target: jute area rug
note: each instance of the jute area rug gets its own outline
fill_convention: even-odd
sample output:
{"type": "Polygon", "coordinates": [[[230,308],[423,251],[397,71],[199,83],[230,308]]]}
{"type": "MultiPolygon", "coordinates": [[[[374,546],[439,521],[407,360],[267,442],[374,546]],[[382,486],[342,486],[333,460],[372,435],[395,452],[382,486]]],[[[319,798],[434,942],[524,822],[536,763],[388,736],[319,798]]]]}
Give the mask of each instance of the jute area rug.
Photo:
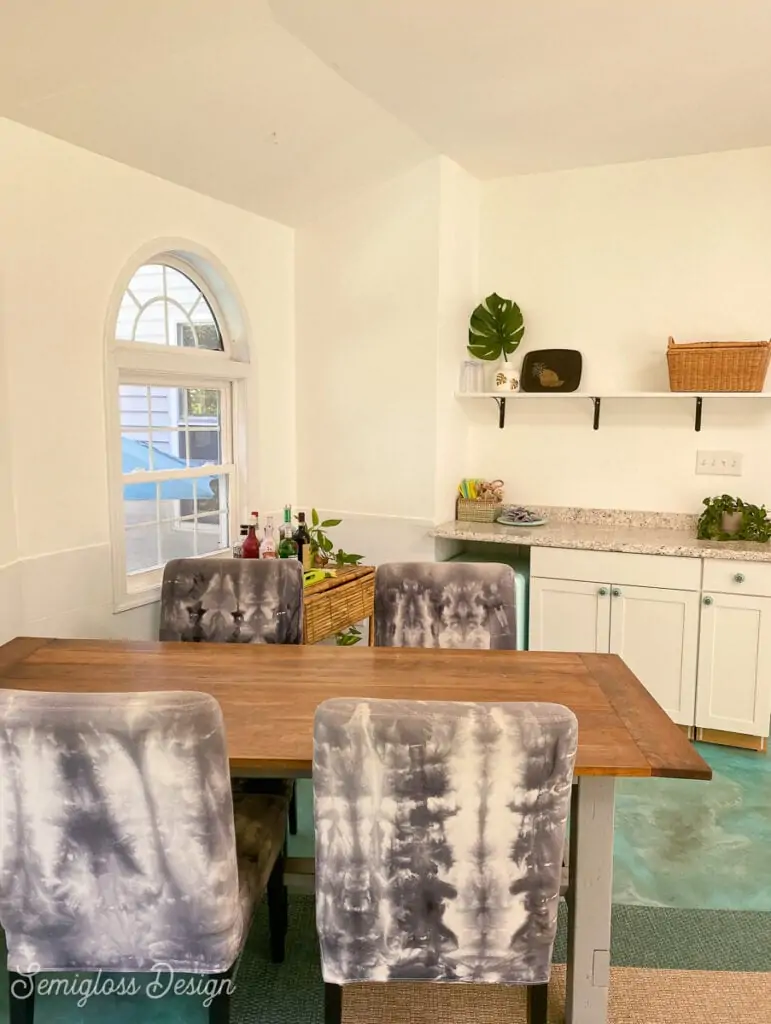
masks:
{"type": "MultiPolygon", "coordinates": [[[[612,969],[610,995],[609,1024],[727,1024],[768,1024],[771,1020],[771,974],[752,972],[714,972],[617,967],[612,969]]],[[[489,985],[387,984],[348,986],[344,995],[344,1024],[526,1024],[525,989],[489,985]]],[[[563,1024],[565,1017],[565,966],[559,965],[553,968],[549,1000],[549,1024],[563,1024]]]]}

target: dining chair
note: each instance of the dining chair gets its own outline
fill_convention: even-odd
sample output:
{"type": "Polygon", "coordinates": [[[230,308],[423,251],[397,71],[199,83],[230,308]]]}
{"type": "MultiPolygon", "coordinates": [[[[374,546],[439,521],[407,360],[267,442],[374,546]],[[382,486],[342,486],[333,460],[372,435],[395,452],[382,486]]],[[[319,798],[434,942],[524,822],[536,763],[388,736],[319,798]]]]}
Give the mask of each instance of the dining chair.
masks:
{"type": "MultiPolygon", "coordinates": [[[[303,575],[300,563],[295,560],[264,559],[189,558],[170,561],[165,567],[161,593],[160,640],[217,643],[261,643],[302,644],[303,575]]],[[[289,827],[292,834],[297,833],[297,805],[294,782],[286,782],[285,787],[289,793],[289,827]]],[[[247,780],[236,785],[250,790],[272,788],[265,780],[247,780]]]]}
{"type": "Polygon", "coordinates": [[[286,892],[283,883],[286,798],[260,793],[232,800],[224,726],[220,709],[213,697],[195,692],[114,693],[103,694],[0,690],[0,922],[7,939],[11,1024],[33,1024],[35,976],[38,971],[189,972],[216,980],[209,1014],[210,1024],[228,1024],[231,976],[259,900],[268,892],[272,960],[282,962],[287,924],[286,892]]]}
{"type": "Polygon", "coordinates": [[[516,649],[515,573],[512,567],[494,563],[425,562],[421,563],[386,563],[377,568],[375,582],[375,646],[404,647],[495,649],[516,649]]]}
{"type": "Polygon", "coordinates": [[[303,573],[298,560],[207,558],[172,559],[165,567],[162,585],[159,639],[165,641],[296,644],[302,643],[303,573]]]}
{"type": "MultiPolygon", "coordinates": [[[[441,563],[393,563],[381,565],[376,571],[375,594],[375,646],[416,647],[517,649],[516,573],[512,567],[495,563],[441,563]]],[[[561,896],[566,897],[569,889],[569,843],[566,838],[562,866],[561,896]]]]}
{"type": "Polygon", "coordinates": [[[419,981],[528,985],[528,1018],[531,1024],[544,1024],[559,897],[561,859],[577,743],[577,720],[568,708],[548,703],[466,703],[340,698],[322,702],[315,714],[313,776],[316,840],[316,911],[325,994],[325,1024],[341,1024],[342,986],[356,982],[419,981]]]}

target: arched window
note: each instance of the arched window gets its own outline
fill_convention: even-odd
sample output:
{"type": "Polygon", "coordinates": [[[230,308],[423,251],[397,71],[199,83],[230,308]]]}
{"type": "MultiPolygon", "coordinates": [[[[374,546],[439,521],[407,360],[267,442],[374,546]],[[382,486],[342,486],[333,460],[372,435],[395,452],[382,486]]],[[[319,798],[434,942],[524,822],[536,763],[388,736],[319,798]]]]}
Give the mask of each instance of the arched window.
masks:
{"type": "Polygon", "coordinates": [[[165,563],[174,558],[207,556],[228,551],[233,539],[232,509],[236,509],[237,469],[234,454],[234,410],[240,405],[236,390],[247,369],[234,355],[234,343],[216,297],[198,269],[176,254],[164,254],[138,267],[123,292],[113,321],[109,373],[113,402],[112,491],[115,594],[117,607],[129,607],[155,599],[165,563]]]}

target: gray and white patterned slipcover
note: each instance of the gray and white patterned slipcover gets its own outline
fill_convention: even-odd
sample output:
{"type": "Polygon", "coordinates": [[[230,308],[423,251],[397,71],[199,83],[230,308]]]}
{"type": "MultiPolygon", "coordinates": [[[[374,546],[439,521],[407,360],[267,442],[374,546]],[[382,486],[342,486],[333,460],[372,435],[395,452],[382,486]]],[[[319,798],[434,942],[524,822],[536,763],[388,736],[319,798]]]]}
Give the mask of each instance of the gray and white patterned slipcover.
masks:
{"type": "Polygon", "coordinates": [[[298,560],[208,559],[177,559],[166,564],[161,599],[160,641],[302,644],[302,605],[303,585],[302,568],[298,560]]]}
{"type": "Polygon", "coordinates": [[[509,566],[492,563],[426,563],[387,563],[377,569],[375,587],[375,646],[445,648],[514,649],[516,645],[515,584],[514,570],[509,566]]]}
{"type": "Polygon", "coordinates": [[[422,980],[538,985],[548,981],[556,928],[562,855],[577,742],[577,719],[565,706],[543,703],[458,703],[340,698],[321,703],[315,717],[313,779],[315,804],[317,921],[324,981],[333,984],[363,981],[422,980]]]}
{"type": "Polygon", "coordinates": [[[228,970],[238,955],[255,906],[283,844],[287,803],[281,796],[247,796],[237,803],[235,823],[224,729],[219,705],[212,697],[194,692],[71,694],[0,690],[0,922],[6,934],[9,970],[77,970],[148,971],[163,963],[175,970],[217,974],[228,970]]]}

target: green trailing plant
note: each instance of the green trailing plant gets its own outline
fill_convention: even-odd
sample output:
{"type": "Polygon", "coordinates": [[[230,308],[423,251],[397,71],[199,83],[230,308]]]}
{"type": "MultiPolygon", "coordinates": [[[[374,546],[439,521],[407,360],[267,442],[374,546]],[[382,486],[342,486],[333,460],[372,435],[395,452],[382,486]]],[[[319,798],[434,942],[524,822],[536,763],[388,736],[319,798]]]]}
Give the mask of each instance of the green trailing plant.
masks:
{"type": "MultiPolygon", "coordinates": [[[[311,555],[313,564],[319,567],[326,567],[331,560],[337,568],[349,565],[356,565],[360,563],[363,556],[359,554],[349,553],[340,548],[333,555],[334,545],[326,531],[341,524],[342,519],[329,519],[321,521],[316,508],[311,509],[311,522],[308,528],[310,539],[311,555]]],[[[355,624],[337,633],[335,637],[336,646],[352,646],[361,641],[362,633],[355,624]]]]}
{"type": "Polygon", "coordinates": [[[497,293],[493,293],[475,308],[470,318],[468,350],[472,356],[484,360],[492,361],[503,357],[504,361],[517,349],[524,333],[524,320],[519,306],[511,300],[502,298],[497,293]]]}
{"type": "Polygon", "coordinates": [[[335,641],[337,646],[351,646],[357,644],[362,639],[362,634],[356,625],[352,625],[345,630],[336,634],[335,641]]]}
{"type": "Polygon", "coordinates": [[[740,499],[725,494],[711,498],[705,498],[703,502],[705,508],[698,521],[697,534],[698,539],[723,541],[730,540],[739,540],[766,543],[771,539],[771,522],[768,518],[768,512],[765,507],[746,503],[740,499]],[[740,514],[738,528],[732,532],[727,532],[724,527],[724,516],[731,516],[740,514]]]}
{"type": "Polygon", "coordinates": [[[341,524],[342,519],[330,519],[321,521],[317,511],[314,507],[311,511],[311,523],[309,527],[311,554],[314,565],[321,567],[326,566],[331,559],[337,567],[359,564],[363,556],[359,554],[346,553],[341,547],[333,555],[334,544],[325,531],[341,524]]]}

